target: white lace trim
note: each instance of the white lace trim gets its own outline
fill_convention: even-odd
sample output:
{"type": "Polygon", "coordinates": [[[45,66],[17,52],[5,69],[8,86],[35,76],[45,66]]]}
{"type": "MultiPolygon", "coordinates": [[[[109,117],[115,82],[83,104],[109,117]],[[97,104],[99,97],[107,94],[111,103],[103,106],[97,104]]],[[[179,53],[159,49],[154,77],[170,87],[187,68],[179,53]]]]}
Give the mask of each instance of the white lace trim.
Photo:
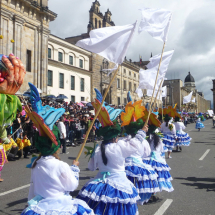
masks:
{"type": "Polygon", "coordinates": [[[162,178],[158,178],[158,182],[170,182],[174,179],[171,177],[167,178],[169,179],[162,178]]]}
{"type": "Polygon", "coordinates": [[[140,193],[155,193],[160,192],[160,188],[158,187],[154,187],[156,188],[140,188],[142,189],[136,188],[139,194],[140,193]]]}
{"type": "Polygon", "coordinates": [[[109,197],[104,195],[100,196],[97,196],[95,192],[89,192],[85,190],[81,191],[79,193],[80,196],[87,197],[93,200],[94,201],[103,201],[105,203],[118,203],[118,202],[122,204],[128,204],[128,203],[132,204],[136,204],[137,202],[140,198],[141,197],[137,196],[132,199],[133,198],[121,199],[117,197],[113,198],[111,198],[109,197]]]}
{"type": "MultiPolygon", "coordinates": [[[[111,181],[112,180],[106,179],[105,184],[107,184],[113,187],[113,188],[126,193],[129,194],[133,194],[133,188],[134,186],[127,178],[125,179],[129,181],[131,186],[130,189],[125,187],[126,186],[122,187],[120,186],[111,181]]],[[[95,181],[91,181],[89,182],[84,186],[85,188],[90,184],[97,184],[102,182],[95,181]]]]}
{"type": "Polygon", "coordinates": [[[170,192],[174,191],[174,188],[172,187],[170,188],[164,187],[163,186],[160,190],[162,191],[160,192],[165,191],[170,192]]]}
{"type": "MultiPolygon", "coordinates": [[[[52,210],[45,211],[41,209],[37,206],[32,206],[31,209],[32,210],[36,213],[40,214],[41,215],[72,215],[76,213],[77,211],[77,206],[74,205],[74,209],[73,207],[72,210],[68,211],[52,210]]],[[[82,215],[94,215],[94,213],[92,209],[90,210],[92,210],[91,213],[84,212],[82,215]]],[[[90,209],[89,207],[88,209],[90,209]]]]}
{"type": "Polygon", "coordinates": [[[138,181],[153,180],[157,180],[158,175],[157,174],[157,173],[152,174],[150,173],[149,175],[145,175],[143,176],[140,174],[136,175],[133,173],[127,170],[126,169],[126,174],[132,177],[137,178],[138,181]]]}

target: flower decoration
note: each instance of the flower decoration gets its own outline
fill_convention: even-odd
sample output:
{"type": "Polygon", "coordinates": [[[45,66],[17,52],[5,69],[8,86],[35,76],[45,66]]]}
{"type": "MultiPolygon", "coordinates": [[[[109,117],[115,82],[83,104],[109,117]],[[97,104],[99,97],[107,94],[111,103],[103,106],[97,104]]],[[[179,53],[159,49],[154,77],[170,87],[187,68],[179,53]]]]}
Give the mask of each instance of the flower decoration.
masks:
{"type": "Polygon", "coordinates": [[[141,106],[142,100],[140,100],[138,101],[133,104],[132,105],[132,101],[127,104],[125,108],[125,113],[124,111],[121,115],[121,119],[123,122],[121,126],[122,127],[128,125],[132,122],[134,122],[143,117],[144,115],[145,107],[143,106],[141,106]]]}
{"type": "MultiPolygon", "coordinates": [[[[149,119],[149,125],[153,125],[157,127],[160,127],[161,126],[161,122],[158,120],[157,116],[153,113],[151,113],[149,119]]],[[[149,113],[147,109],[145,109],[144,114],[144,116],[142,118],[144,122],[147,120],[148,116],[149,113]]]]}
{"type": "MultiPolygon", "coordinates": [[[[174,118],[177,117],[181,118],[181,115],[177,113],[176,109],[174,108],[171,107],[173,106],[168,106],[168,108],[164,108],[163,111],[163,112],[164,117],[165,115],[169,115],[169,116],[174,118]]],[[[162,109],[160,107],[159,111],[159,114],[162,114],[162,109]]]]}
{"type": "MultiPolygon", "coordinates": [[[[110,119],[110,117],[105,107],[102,107],[100,112],[98,116],[99,121],[102,125],[102,127],[104,127],[113,125],[113,123],[110,119]]],[[[91,103],[95,109],[95,113],[97,112],[101,104],[99,100],[95,99],[95,100],[96,101],[91,103]]]]}
{"type": "Polygon", "coordinates": [[[11,41],[11,43],[14,43],[15,42],[12,38],[11,41]]]}
{"type": "Polygon", "coordinates": [[[0,35],[0,39],[3,39],[3,35],[0,35]]]}
{"type": "Polygon", "coordinates": [[[88,155],[89,157],[89,161],[90,159],[91,158],[94,156],[96,148],[98,147],[98,143],[97,145],[95,141],[94,143],[94,147],[85,146],[85,150],[86,149],[88,150],[84,152],[87,158],[88,155]]]}
{"type": "Polygon", "coordinates": [[[173,127],[172,123],[171,125],[170,123],[168,127],[171,132],[173,128],[173,127]]]}

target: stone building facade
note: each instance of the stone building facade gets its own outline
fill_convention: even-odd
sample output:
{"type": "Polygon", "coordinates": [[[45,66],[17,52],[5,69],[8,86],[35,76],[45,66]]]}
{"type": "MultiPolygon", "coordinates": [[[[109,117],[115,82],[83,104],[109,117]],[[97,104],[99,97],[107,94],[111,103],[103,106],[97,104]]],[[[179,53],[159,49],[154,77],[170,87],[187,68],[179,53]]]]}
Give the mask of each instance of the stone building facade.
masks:
{"type": "Polygon", "coordinates": [[[204,94],[196,89],[194,76],[192,76],[190,72],[189,72],[187,76],[185,77],[184,86],[183,85],[183,81],[179,79],[167,80],[165,80],[163,86],[167,86],[167,95],[166,99],[163,99],[163,102],[164,106],[170,106],[168,105],[174,106],[177,102],[177,106],[176,108],[181,111],[183,109],[188,112],[195,112],[197,113],[202,112],[206,112],[211,109],[211,101],[204,98],[204,94]],[[183,104],[183,97],[188,95],[189,93],[193,91],[192,97],[192,101],[195,97],[195,102],[191,102],[187,104],[183,104]]]}
{"type": "Polygon", "coordinates": [[[35,1],[29,0],[0,0],[0,35],[4,36],[1,42],[1,53],[8,55],[11,53],[13,53],[21,59],[26,68],[26,72],[25,81],[20,89],[20,93],[28,89],[28,82],[32,83],[36,86],[41,89],[44,94],[48,93],[47,92],[47,82],[48,60],[48,40],[50,32],[49,29],[49,23],[54,20],[58,15],[48,9],[48,0],[39,0],[35,1]],[[16,42],[11,43],[11,38],[16,42]]]}
{"type": "Polygon", "coordinates": [[[65,101],[71,101],[75,102],[86,101],[91,102],[91,91],[92,71],[90,70],[91,66],[91,57],[92,53],[78,47],[72,44],[67,42],[63,39],[50,34],[48,44],[48,72],[47,93],[57,96],[63,94],[69,98],[65,101]]]}

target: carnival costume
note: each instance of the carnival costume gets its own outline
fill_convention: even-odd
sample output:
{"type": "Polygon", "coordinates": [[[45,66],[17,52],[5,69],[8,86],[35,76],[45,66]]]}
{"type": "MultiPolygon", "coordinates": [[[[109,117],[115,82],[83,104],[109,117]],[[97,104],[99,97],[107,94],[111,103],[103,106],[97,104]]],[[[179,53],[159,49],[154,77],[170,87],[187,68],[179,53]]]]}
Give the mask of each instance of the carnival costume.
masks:
{"type": "Polygon", "coordinates": [[[198,118],[196,124],[195,128],[200,130],[201,129],[205,127],[203,123],[201,123],[201,118],[198,118]]]}
{"type": "MultiPolygon", "coordinates": [[[[146,136],[144,132],[144,138],[142,142],[137,141],[136,146],[137,144],[138,150],[131,154],[130,156],[126,158],[125,162],[125,166],[126,174],[128,178],[135,186],[138,192],[141,199],[138,200],[138,204],[143,204],[149,201],[152,194],[160,191],[157,180],[158,176],[154,170],[149,164],[143,164],[142,157],[146,157],[151,154],[151,150],[149,144],[145,138],[146,136]]],[[[127,142],[131,140],[131,138],[137,134],[138,130],[142,128],[144,124],[143,120],[141,119],[144,115],[145,107],[141,106],[142,101],[138,101],[133,104],[130,102],[126,105],[125,109],[125,113],[122,113],[121,118],[122,122],[122,126],[124,126],[126,132],[129,136],[122,139],[127,142]],[[133,111],[133,115],[129,114],[133,111]],[[128,118],[128,117],[130,117],[130,124],[128,118]]]]}
{"type": "Polygon", "coordinates": [[[184,146],[189,146],[192,139],[193,138],[190,138],[189,134],[183,131],[186,127],[185,127],[184,123],[179,121],[180,119],[179,117],[175,117],[175,122],[174,124],[176,129],[176,133],[177,137],[176,146],[180,146],[179,147],[183,145],[184,146]]]}
{"type": "Polygon", "coordinates": [[[155,133],[154,132],[155,129],[151,128],[153,129],[149,129],[149,135],[148,142],[150,143],[151,151],[152,151],[150,156],[146,158],[143,158],[143,162],[148,164],[152,166],[158,175],[158,181],[159,187],[161,191],[164,190],[168,192],[172,192],[174,190],[172,184],[171,185],[171,180],[173,180],[169,172],[171,169],[168,165],[165,160],[161,155],[161,154],[163,151],[163,144],[161,138],[155,133]],[[158,141],[156,147],[155,146],[155,141],[158,141]],[[157,135],[157,140],[155,140],[155,135],[157,135]]]}
{"type": "MultiPolygon", "coordinates": [[[[112,214],[129,215],[133,215],[138,214],[137,202],[140,198],[136,189],[134,185],[127,179],[124,166],[125,162],[125,158],[130,156],[130,155],[138,150],[139,144],[141,144],[145,137],[144,131],[140,130],[135,137],[128,141],[120,140],[116,143],[111,141],[121,132],[121,127],[115,122],[113,123],[110,119],[109,115],[105,107],[102,108],[98,117],[100,122],[102,125],[98,132],[99,136],[103,136],[103,141],[101,145],[97,145],[93,151],[90,160],[88,164],[88,168],[92,171],[95,171],[98,167],[99,173],[95,177],[85,184],[83,188],[81,189],[77,198],[84,200],[94,211],[95,215],[107,215],[112,214]]],[[[97,112],[100,102],[96,98],[96,102],[91,103],[97,112]]]]}
{"type": "MultiPolygon", "coordinates": [[[[15,57],[13,54],[10,54],[9,57],[1,54],[0,57],[0,172],[1,172],[5,162],[6,161],[5,152],[3,148],[5,148],[5,144],[9,144],[11,142],[10,141],[7,137],[7,133],[6,129],[7,127],[12,125],[12,123],[16,117],[17,111],[22,111],[22,107],[21,103],[19,99],[15,94],[19,89],[23,83],[26,72],[22,63],[20,59],[15,57]]],[[[1,174],[0,176],[0,181],[4,181],[1,178],[1,174]]]]}
{"type": "MultiPolygon", "coordinates": [[[[60,133],[57,127],[51,123],[49,126],[45,123],[42,117],[35,112],[31,112],[26,106],[26,112],[33,122],[39,131],[35,135],[35,146],[40,151],[40,155],[33,163],[31,173],[31,180],[29,193],[28,200],[28,206],[22,213],[22,215],[46,215],[50,214],[63,215],[69,214],[74,215],[94,215],[94,213],[85,202],[77,199],[73,199],[69,194],[70,191],[74,191],[78,186],[79,182],[79,170],[78,166],[73,165],[69,166],[68,164],[64,162],[59,160],[56,153],[60,147],[60,133]],[[51,126],[52,130],[48,127],[51,126]]],[[[35,96],[32,91],[30,96],[35,96]]]]}

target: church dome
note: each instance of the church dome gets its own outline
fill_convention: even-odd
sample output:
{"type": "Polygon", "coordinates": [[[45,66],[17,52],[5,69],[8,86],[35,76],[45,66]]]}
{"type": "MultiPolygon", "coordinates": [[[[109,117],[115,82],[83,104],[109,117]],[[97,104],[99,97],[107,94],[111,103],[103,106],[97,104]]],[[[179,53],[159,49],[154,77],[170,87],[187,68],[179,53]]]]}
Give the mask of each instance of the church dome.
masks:
{"type": "Polygon", "coordinates": [[[194,78],[189,71],[188,74],[186,77],[184,82],[186,83],[187,82],[195,82],[194,78]]]}

